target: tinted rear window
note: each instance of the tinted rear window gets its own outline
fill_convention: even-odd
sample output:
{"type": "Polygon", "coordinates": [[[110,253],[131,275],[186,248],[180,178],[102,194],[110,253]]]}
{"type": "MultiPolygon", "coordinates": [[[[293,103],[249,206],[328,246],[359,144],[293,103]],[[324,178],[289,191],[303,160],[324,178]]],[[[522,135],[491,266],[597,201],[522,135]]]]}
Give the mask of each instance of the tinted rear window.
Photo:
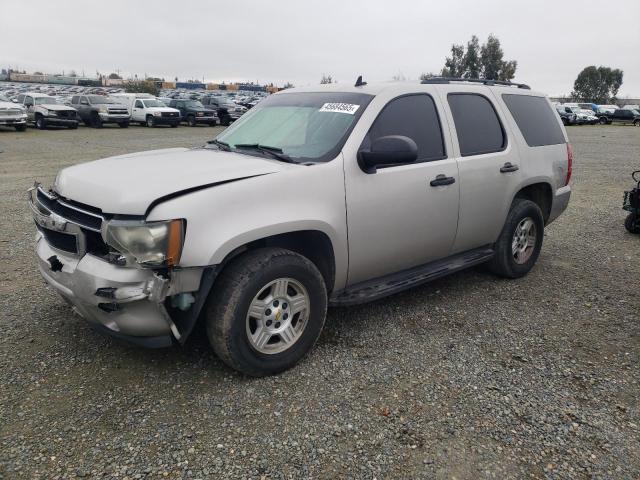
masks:
{"type": "Polygon", "coordinates": [[[477,155],[502,151],[506,145],[506,138],[502,125],[492,104],[486,97],[478,94],[454,93],[448,95],[448,100],[453,117],[457,133],[461,154],[463,156],[477,155]]]}
{"type": "Polygon", "coordinates": [[[545,98],[525,95],[503,94],[502,97],[529,147],[560,144],[565,143],[565,139],[556,117],[550,106],[545,98]]]}

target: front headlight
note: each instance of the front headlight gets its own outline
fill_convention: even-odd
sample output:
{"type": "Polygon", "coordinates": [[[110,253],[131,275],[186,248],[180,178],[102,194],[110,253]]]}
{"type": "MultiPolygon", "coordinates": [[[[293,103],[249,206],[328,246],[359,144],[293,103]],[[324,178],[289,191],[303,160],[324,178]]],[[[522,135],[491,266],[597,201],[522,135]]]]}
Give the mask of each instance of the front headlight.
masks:
{"type": "Polygon", "coordinates": [[[153,116],[160,117],[162,114],[162,112],[156,111],[157,112],[153,112],[153,116]]]}
{"type": "Polygon", "coordinates": [[[102,113],[108,113],[108,107],[106,106],[100,106],[99,108],[99,112],[102,113]]]}
{"type": "Polygon", "coordinates": [[[107,223],[103,235],[105,242],[123,255],[130,262],[134,262],[147,267],[176,266],[179,262],[184,241],[185,221],[180,219],[166,221],[150,222],[137,222],[113,220],[107,223]]]}

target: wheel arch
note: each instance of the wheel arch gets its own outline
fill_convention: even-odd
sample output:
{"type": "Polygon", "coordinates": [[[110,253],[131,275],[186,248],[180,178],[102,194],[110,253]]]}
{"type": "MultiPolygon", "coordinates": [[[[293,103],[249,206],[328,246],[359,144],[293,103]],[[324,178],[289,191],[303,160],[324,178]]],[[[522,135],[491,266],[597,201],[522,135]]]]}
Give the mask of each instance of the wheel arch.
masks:
{"type": "Polygon", "coordinates": [[[540,182],[532,183],[522,187],[520,189],[514,196],[514,200],[518,198],[525,199],[532,201],[538,205],[542,212],[544,221],[546,225],[550,216],[553,199],[553,190],[550,183],[541,180],[540,182]]]}
{"type": "Polygon", "coordinates": [[[233,259],[249,251],[264,247],[283,248],[298,253],[314,263],[322,275],[329,293],[334,289],[336,272],[336,264],[334,246],[330,238],[324,231],[313,230],[299,230],[260,237],[237,246],[227,253],[219,264],[220,271],[233,259]]]}

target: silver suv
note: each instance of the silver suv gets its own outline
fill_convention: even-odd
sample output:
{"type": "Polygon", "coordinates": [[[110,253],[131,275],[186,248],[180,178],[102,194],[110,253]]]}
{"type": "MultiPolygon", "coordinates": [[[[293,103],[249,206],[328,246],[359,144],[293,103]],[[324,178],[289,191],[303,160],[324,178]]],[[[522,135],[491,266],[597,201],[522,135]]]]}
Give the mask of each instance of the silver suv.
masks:
{"type": "Polygon", "coordinates": [[[521,278],[534,266],[542,246],[544,228],[560,215],[569,203],[572,154],[562,123],[545,96],[523,85],[433,78],[424,84],[333,85],[291,89],[268,97],[203,148],[178,148],[129,154],[62,169],[50,190],[37,185],[28,194],[38,230],[37,255],[41,274],[94,328],[145,346],[162,347],[185,342],[198,321],[204,322],[214,351],[230,366],[253,376],[273,374],[291,367],[311,349],[321,333],[328,305],[350,305],[377,299],[484,262],[499,276],[521,278]]]}

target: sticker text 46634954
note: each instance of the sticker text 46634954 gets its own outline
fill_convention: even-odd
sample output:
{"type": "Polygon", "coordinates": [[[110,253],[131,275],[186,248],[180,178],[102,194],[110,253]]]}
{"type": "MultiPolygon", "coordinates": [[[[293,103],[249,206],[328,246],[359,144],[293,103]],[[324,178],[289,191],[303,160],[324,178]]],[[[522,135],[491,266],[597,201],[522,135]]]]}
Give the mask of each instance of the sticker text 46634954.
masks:
{"type": "Polygon", "coordinates": [[[356,112],[360,105],[353,104],[341,103],[326,103],[320,108],[319,112],[324,112],[343,113],[352,115],[356,112]]]}

